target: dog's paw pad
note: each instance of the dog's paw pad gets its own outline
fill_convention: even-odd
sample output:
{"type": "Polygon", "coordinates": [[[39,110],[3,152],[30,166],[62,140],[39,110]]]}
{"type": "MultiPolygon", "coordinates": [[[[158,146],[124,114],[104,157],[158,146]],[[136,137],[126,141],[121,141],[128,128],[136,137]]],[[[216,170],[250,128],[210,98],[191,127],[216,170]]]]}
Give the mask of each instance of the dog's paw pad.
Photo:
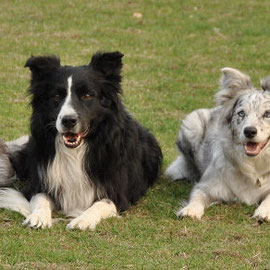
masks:
{"type": "Polygon", "coordinates": [[[80,216],[74,219],[67,225],[67,229],[72,229],[87,230],[85,229],[95,230],[97,223],[98,223],[96,219],[95,221],[95,218],[87,218],[87,219],[82,216],[80,216]]]}
{"type": "Polygon", "coordinates": [[[181,218],[185,217],[189,217],[198,219],[202,219],[201,218],[204,212],[204,210],[203,206],[197,205],[188,205],[183,208],[180,208],[176,213],[177,217],[181,218]]]}
{"type": "Polygon", "coordinates": [[[33,213],[27,216],[27,217],[22,224],[23,226],[27,226],[33,228],[50,228],[52,225],[52,219],[50,214],[46,213],[33,213]]]}

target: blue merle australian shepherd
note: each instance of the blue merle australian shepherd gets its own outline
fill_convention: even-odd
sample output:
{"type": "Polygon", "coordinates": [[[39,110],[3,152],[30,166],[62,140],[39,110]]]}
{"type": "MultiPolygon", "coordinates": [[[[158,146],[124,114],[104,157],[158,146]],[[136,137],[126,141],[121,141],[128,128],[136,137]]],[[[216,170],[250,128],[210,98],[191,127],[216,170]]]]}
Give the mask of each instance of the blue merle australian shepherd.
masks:
{"type": "Polygon", "coordinates": [[[71,66],[61,66],[59,58],[54,56],[32,57],[26,62],[25,66],[30,68],[32,75],[30,90],[32,110],[31,125],[31,135],[28,142],[23,145],[22,149],[13,153],[13,163],[18,179],[27,181],[22,192],[6,187],[0,189],[0,207],[18,211],[26,217],[23,224],[35,228],[52,227],[52,210],[58,210],[73,218],[66,227],[70,229],[94,229],[101,220],[114,216],[127,209],[141,197],[154,182],[157,178],[161,167],[162,154],[157,142],[152,134],[144,128],[127,112],[120,99],[121,89],[121,73],[123,53],[115,52],[110,53],[98,53],[93,56],[89,65],[75,67],[71,66]]]}

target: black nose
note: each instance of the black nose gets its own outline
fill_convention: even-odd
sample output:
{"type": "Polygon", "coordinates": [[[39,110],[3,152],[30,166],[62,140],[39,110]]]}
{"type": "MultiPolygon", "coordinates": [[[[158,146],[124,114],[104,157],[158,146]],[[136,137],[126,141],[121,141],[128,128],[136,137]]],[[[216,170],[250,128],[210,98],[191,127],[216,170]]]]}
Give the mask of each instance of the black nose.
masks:
{"type": "Polygon", "coordinates": [[[73,115],[67,115],[69,116],[64,116],[62,119],[62,125],[67,128],[71,128],[75,126],[77,122],[77,117],[73,115]]]}
{"type": "Polygon", "coordinates": [[[251,139],[255,137],[257,133],[257,129],[254,127],[247,127],[244,129],[244,133],[247,138],[251,139]]]}

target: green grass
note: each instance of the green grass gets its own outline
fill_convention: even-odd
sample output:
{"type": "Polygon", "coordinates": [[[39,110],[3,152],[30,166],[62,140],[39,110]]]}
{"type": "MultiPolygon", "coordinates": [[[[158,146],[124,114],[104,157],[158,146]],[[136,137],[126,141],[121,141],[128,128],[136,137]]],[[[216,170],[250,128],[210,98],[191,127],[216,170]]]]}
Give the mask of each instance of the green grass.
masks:
{"type": "MultiPolygon", "coordinates": [[[[0,4],[1,13],[0,22],[0,137],[8,141],[28,132],[31,109],[28,105],[29,98],[26,93],[30,76],[29,70],[23,68],[26,59],[31,55],[55,54],[60,56],[63,64],[81,65],[89,63],[92,53],[99,50],[108,51],[118,50],[125,53],[123,75],[124,103],[137,119],[151,130],[159,140],[164,156],[163,171],[177,155],[175,142],[181,119],[194,109],[213,106],[213,95],[217,88],[221,68],[227,66],[238,68],[251,75],[254,83],[258,87],[259,78],[270,74],[270,2],[266,0],[255,1],[251,0],[206,1],[184,0],[93,1],[81,0],[14,1],[2,0],[0,4]],[[141,20],[132,16],[134,12],[142,12],[141,20]]],[[[188,198],[191,187],[188,183],[172,183],[162,176],[157,183],[138,204],[134,206],[119,219],[114,218],[101,223],[95,232],[66,231],[64,222],[57,223],[51,230],[33,230],[20,226],[23,219],[20,215],[9,211],[0,210],[0,269],[269,269],[270,237],[270,223],[259,225],[251,218],[255,208],[239,204],[218,205],[210,207],[200,222],[189,219],[177,220],[174,214],[181,200],[188,198]]]]}

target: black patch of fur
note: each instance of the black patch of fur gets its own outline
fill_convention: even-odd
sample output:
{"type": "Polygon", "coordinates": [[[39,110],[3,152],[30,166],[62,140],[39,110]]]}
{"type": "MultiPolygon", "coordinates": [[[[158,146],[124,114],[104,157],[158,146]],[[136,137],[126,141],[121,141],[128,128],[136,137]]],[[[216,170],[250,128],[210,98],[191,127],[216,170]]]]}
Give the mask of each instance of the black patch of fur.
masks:
{"type": "Polygon", "coordinates": [[[232,120],[233,115],[235,111],[235,109],[237,106],[239,102],[240,98],[238,98],[233,105],[233,106],[228,116],[227,115],[227,119],[226,119],[228,124],[230,124],[232,120]]]}
{"type": "MultiPolygon", "coordinates": [[[[111,53],[98,53],[93,56],[89,65],[80,67],[60,66],[60,61],[56,56],[40,57],[31,57],[24,66],[31,68],[32,74],[31,86],[29,90],[32,97],[31,103],[33,111],[31,119],[31,138],[25,149],[15,154],[14,161],[17,174],[21,180],[28,179],[24,194],[28,200],[37,193],[41,192],[50,193],[38,168],[47,168],[48,164],[55,158],[55,138],[57,134],[56,128],[51,125],[56,119],[61,107],[61,102],[56,105],[53,98],[56,94],[61,95],[61,87],[68,77],[72,75],[73,83],[84,83],[82,88],[92,91],[93,99],[82,105],[85,109],[81,111],[82,117],[88,121],[91,127],[88,135],[85,139],[87,150],[85,158],[85,169],[89,177],[97,187],[101,187],[106,193],[106,197],[114,202],[119,211],[123,211],[145,194],[147,188],[153,184],[157,178],[161,169],[162,154],[157,142],[152,134],[131,117],[122,104],[119,94],[122,92],[120,83],[123,54],[116,52],[111,53]]],[[[51,195],[57,205],[57,199],[51,195]]]]}
{"type": "Polygon", "coordinates": [[[199,181],[199,180],[201,176],[199,169],[196,165],[197,164],[195,158],[195,150],[193,146],[190,142],[188,138],[186,136],[182,136],[182,138],[181,143],[178,139],[176,143],[176,144],[180,152],[183,153],[183,157],[184,157],[187,168],[190,173],[190,177],[189,175],[190,180],[195,181],[199,181]]]}

